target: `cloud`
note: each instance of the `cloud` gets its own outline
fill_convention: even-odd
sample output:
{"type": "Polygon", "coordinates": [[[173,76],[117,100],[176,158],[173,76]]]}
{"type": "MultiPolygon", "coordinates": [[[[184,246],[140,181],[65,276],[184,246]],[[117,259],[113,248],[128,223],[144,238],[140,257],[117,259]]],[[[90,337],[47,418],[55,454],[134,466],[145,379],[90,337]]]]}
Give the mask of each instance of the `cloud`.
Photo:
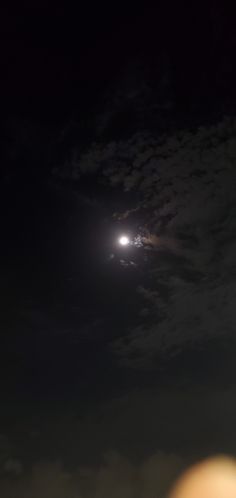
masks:
{"type": "Polygon", "coordinates": [[[118,453],[110,452],[106,458],[106,463],[99,471],[95,478],[95,496],[99,498],[107,496],[130,498],[134,497],[138,495],[142,498],[150,498],[154,496],[161,497],[166,496],[168,490],[171,485],[183,467],[183,462],[181,458],[173,454],[165,454],[160,452],[145,460],[142,464],[138,465],[131,464],[128,459],[122,458],[118,453]]]}
{"type": "Polygon", "coordinates": [[[4,477],[0,480],[0,492],[2,498],[30,498],[33,496],[36,498],[67,498],[72,495],[75,498],[110,498],[111,495],[115,498],[133,498],[138,495],[142,498],[150,498],[154,495],[161,498],[165,495],[167,491],[183,467],[183,463],[180,457],[173,454],[168,455],[160,452],[154,455],[141,464],[134,464],[124,457],[115,452],[108,452],[104,457],[104,461],[98,469],[83,467],[69,473],[60,463],[43,463],[35,464],[32,469],[22,476],[11,479],[4,477]]]}
{"type": "Polygon", "coordinates": [[[77,167],[80,175],[96,174],[96,181],[111,187],[115,187],[128,194],[119,213],[115,215],[119,222],[130,223],[140,227],[140,234],[143,238],[146,266],[146,276],[139,281],[145,291],[137,294],[144,300],[139,308],[147,311],[134,317],[133,324],[114,341],[111,348],[120,365],[154,368],[157,355],[175,355],[191,345],[203,344],[207,341],[225,337],[233,340],[236,321],[233,303],[235,298],[236,288],[234,281],[236,266],[234,255],[236,242],[236,201],[235,197],[236,181],[236,119],[226,116],[217,123],[189,130],[184,128],[170,135],[157,135],[147,132],[137,133],[127,139],[103,143],[93,143],[87,152],[79,158],[77,167]]]}
{"type": "Polygon", "coordinates": [[[78,497],[79,495],[72,482],[71,475],[63,469],[61,465],[57,463],[41,463],[33,466],[30,471],[14,479],[7,477],[3,477],[0,481],[0,491],[2,498],[9,498],[13,497],[26,498],[30,498],[33,496],[36,498],[62,498],[70,496],[78,497]]]}
{"type": "Polygon", "coordinates": [[[0,497],[5,498],[42,498],[62,498],[70,496],[83,498],[95,498],[117,496],[148,498],[154,496],[162,498],[178,474],[187,464],[214,453],[225,452],[235,454],[235,440],[234,431],[236,408],[235,387],[215,388],[205,382],[200,388],[193,385],[178,385],[178,379],[167,388],[163,387],[136,389],[111,400],[107,400],[95,405],[84,415],[68,412],[63,414],[57,404],[48,417],[47,407],[33,418],[40,434],[40,438],[26,440],[27,429],[32,428],[31,413],[27,417],[28,421],[20,422],[20,437],[17,436],[21,459],[9,458],[0,465],[0,497]]]}
{"type": "Polygon", "coordinates": [[[148,294],[151,308],[157,312],[153,316],[153,323],[143,320],[129,331],[124,338],[118,339],[113,345],[113,351],[120,359],[121,364],[137,367],[145,366],[149,368],[154,366],[156,355],[163,354],[175,354],[186,347],[220,337],[227,337],[233,339],[236,320],[232,305],[235,298],[236,288],[233,278],[235,267],[233,255],[235,246],[236,212],[235,190],[236,184],[236,142],[235,138],[236,120],[227,117],[216,125],[200,128],[192,132],[182,131],[161,141],[138,135],[126,142],[127,149],[133,152],[132,167],[119,168],[118,180],[116,163],[104,169],[104,174],[113,185],[115,177],[125,191],[134,189],[140,193],[138,203],[133,209],[139,209],[140,225],[148,229],[149,235],[143,238],[143,242],[158,252],[148,269],[152,282],[152,289],[146,286],[142,296],[146,302],[148,294]],[[150,302],[157,295],[155,306],[150,302]],[[141,214],[140,207],[144,208],[145,215],[141,214]]]}
{"type": "MultiPolygon", "coordinates": [[[[156,318],[160,309],[165,318],[157,319],[155,324],[142,323],[131,330],[126,340],[120,339],[113,343],[113,350],[118,357],[122,365],[137,368],[153,368],[158,367],[158,356],[165,356],[169,357],[177,354],[185,347],[193,347],[221,337],[225,341],[234,339],[235,321],[235,313],[233,305],[236,295],[236,284],[220,285],[216,288],[212,288],[212,284],[197,285],[190,283],[181,282],[175,285],[172,283],[172,294],[170,300],[166,303],[159,295],[156,301],[156,318]]],[[[151,291],[146,290],[145,300],[148,295],[151,300],[156,297],[151,291]]]]}

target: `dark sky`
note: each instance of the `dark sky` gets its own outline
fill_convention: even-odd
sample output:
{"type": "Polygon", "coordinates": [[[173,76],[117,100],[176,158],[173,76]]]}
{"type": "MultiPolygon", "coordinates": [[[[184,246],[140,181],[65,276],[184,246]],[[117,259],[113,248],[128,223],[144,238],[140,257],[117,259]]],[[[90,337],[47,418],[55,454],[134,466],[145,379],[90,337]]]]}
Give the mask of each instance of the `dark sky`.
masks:
{"type": "Polygon", "coordinates": [[[161,497],[181,468],[200,457],[221,452],[235,454],[235,324],[236,271],[235,260],[236,229],[235,176],[236,146],[235,89],[236,80],[234,11],[210,1],[203,4],[159,3],[154,7],[89,2],[73,9],[66,3],[33,2],[3,7],[1,14],[1,127],[3,148],[0,193],[1,213],[0,276],[1,313],[0,376],[0,496],[53,496],[128,496],[161,497]],[[130,244],[122,248],[118,240],[121,235],[129,236],[130,244]]]}

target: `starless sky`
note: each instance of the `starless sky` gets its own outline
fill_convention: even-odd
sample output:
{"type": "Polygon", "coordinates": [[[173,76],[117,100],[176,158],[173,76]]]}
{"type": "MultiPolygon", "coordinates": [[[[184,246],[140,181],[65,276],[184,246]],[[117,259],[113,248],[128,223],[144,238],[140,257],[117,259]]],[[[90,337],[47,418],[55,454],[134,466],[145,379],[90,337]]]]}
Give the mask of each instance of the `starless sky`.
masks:
{"type": "Polygon", "coordinates": [[[1,14],[2,118],[3,156],[1,176],[1,277],[0,282],[1,304],[1,373],[0,496],[30,496],[38,490],[38,496],[110,496],[116,490],[117,495],[130,497],[139,492],[143,496],[162,496],[181,468],[199,457],[218,452],[235,453],[235,232],[235,172],[236,150],[235,87],[236,81],[234,11],[210,1],[203,5],[159,3],[154,7],[98,3],[87,3],[74,9],[63,3],[36,2],[4,7],[1,14]],[[118,241],[124,235],[130,243],[123,246],[118,241]]]}

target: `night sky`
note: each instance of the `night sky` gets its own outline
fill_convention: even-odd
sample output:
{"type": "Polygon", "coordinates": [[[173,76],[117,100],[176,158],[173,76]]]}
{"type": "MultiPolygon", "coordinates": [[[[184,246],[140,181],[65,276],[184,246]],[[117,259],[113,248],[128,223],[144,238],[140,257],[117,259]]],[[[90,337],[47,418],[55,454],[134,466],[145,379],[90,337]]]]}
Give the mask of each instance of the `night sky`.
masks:
{"type": "Polygon", "coordinates": [[[1,210],[0,277],[1,310],[0,317],[0,497],[97,498],[164,498],[171,482],[185,466],[206,456],[221,453],[236,455],[236,339],[236,57],[235,12],[221,3],[209,1],[186,5],[182,2],[156,2],[156,7],[123,5],[118,2],[91,2],[72,8],[68,2],[27,2],[1,7],[1,126],[2,148],[0,195],[1,210]],[[126,244],[120,244],[120,237],[127,237],[126,244]]]}

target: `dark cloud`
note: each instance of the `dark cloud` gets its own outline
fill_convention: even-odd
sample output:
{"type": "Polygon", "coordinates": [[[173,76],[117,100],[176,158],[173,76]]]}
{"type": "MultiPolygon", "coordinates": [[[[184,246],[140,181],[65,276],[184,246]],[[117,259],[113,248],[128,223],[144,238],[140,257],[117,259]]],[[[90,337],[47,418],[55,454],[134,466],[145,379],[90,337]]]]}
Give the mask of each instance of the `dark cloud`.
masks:
{"type": "MultiPolygon", "coordinates": [[[[97,174],[101,182],[105,181],[113,187],[118,187],[134,196],[133,204],[129,202],[128,210],[115,214],[119,220],[138,224],[144,230],[143,245],[152,252],[152,259],[147,269],[148,274],[152,281],[152,287],[142,284],[138,291],[143,297],[144,307],[153,317],[152,324],[143,318],[130,330],[124,339],[120,338],[113,344],[112,348],[122,364],[138,367],[154,365],[157,354],[176,354],[189,345],[200,344],[212,339],[222,337],[233,339],[235,326],[234,299],[236,289],[233,278],[235,270],[234,254],[235,238],[235,192],[236,178],[235,174],[236,146],[235,136],[236,124],[234,119],[227,116],[215,125],[203,126],[190,131],[180,130],[174,134],[157,137],[147,133],[138,133],[125,140],[115,141],[104,144],[94,143],[88,151],[79,158],[77,166],[80,175],[97,174]]],[[[67,164],[66,173],[70,176],[70,169],[67,164]]]]}
{"type": "Polygon", "coordinates": [[[178,476],[183,467],[183,463],[180,457],[173,454],[167,455],[160,452],[152,456],[141,465],[133,464],[127,459],[114,451],[104,455],[104,463],[97,469],[87,467],[79,468],[75,471],[69,472],[59,463],[43,463],[35,464],[30,471],[24,472],[19,476],[11,477],[7,474],[0,479],[0,491],[3,498],[19,497],[56,498],[62,498],[70,496],[92,498],[108,497],[112,495],[119,497],[132,498],[138,494],[141,497],[163,496],[172,484],[174,479],[178,476]]]}
{"type": "MultiPolygon", "coordinates": [[[[79,496],[90,498],[101,496],[110,496],[112,491],[119,496],[133,497],[138,494],[143,497],[156,495],[161,498],[181,470],[188,464],[213,453],[228,452],[235,454],[235,438],[232,431],[234,424],[236,407],[235,403],[234,388],[214,388],[208,385],[200,387],[173,386],[170,388],[140,389],[93,407],[86,415],[79,416],[68,411],[67,417],[60,409],[46,415],[41,411],[34,415],[34,429],[28,413],[24,425],[21,420],[21,435],[18,448],[5,438],[0,441],[1,460],[0,465],[0,492],[3,497],[40,496],[79,496]],[[27,446],[29,453],[26,459],[27,446]],[[39,448],[42,452],[39,458],[39,448]]],[[[13,430],[10,439],[14,438],[13,430]]]]}

